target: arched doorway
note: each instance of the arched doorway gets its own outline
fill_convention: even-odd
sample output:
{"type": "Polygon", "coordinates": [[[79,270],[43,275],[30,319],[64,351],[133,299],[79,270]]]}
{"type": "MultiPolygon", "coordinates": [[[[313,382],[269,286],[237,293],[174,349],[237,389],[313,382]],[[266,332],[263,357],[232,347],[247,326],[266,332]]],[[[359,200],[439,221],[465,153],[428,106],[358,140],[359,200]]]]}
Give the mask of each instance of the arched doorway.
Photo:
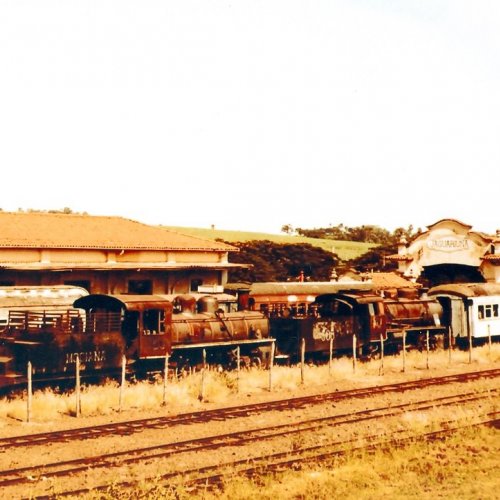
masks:
{"type": "Polygon", "coordinates": [[[418,282],[422,284],[426,287],[430,287],[450,283],[482,283],[486,281],[479,271],[477,267],[455,264],[438,264],[424,267],[423,271],[418,280],[418,282]]]}

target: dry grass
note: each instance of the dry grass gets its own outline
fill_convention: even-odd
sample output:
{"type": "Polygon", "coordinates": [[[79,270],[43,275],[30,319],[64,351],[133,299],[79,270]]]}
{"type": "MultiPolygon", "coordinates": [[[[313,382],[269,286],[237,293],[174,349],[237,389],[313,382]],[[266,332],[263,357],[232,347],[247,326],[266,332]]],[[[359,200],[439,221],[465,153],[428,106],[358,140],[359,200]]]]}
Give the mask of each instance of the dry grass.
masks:
{"type": "MultiPolygon", "coordinates": [[[[248,397],[269,392],[270,384],[269,370],[254,369],[242,370],[238,381],[236,372],[205,371],[203,385],[201,372],[196,372],[176,380],[169,380],[164,394],[163,381],[128,383],[124,389],[121,410],[142,409],[157,409],[164,403],[167,408],[176,411],[192,411],[205,408],[207,403],[221,404],[237,392],[248,397]]],[[[375,360],[364,363],[358,362],[354,372],[352,359],[345,357],[333,360],[330,372],[328,365],[306,365],[304,371],[304,383],[302,383],[300,366],[285,367],[276,365],[272,371],[272,392],[278,395],[289,393],[300,387],[324,387],[326,382],[332,389],[345,383],[369,386],[392,382],[402,376],[402,356],[386,356],[383,361],[375,360]]],[[[479,369],[500,362],[500,344],[493,344],[490,351],[488,346],[476,347],[473,352],[472,364],[469,364],[469,353],[457,350],[452,352],[450,363],[448,351],[431,352],[428,359],[429,369],[427,369],[427,356],[425,352],[412,351],[406,354],[406,375],[416,378],[428,377],[447,370],[455,370],[468,367],[479,369]]],[[[76,398],[74,392],[60,393],[51,390],[35,391],[32,402],[32,420],[39,422],[50,422],[75,414],[76,398]]],[[[81,404],[82,416],[110,415],[120,410],[120,388],[116,382],[111,381],[101,386],[84,386],[81,393],[81,404]]],[[[0,398],[0,428],[13,420],[26,421],[27,408],[26,395],[12,399],[0,398]]]]}
{"type": "Polygon", "coordinates": [[[266,476],[253,480],[237,477],[228,480],[221,491],[213,492],[208,491],[193,493],[182,486],[175,488],[164,485],[157,479],[137,486],[133,492],[112,487],[106,492],[86,495],[86,499],[171,499],[184,500],[195,498],[207,500],[245,500],[253,498],[264,500],[305,500],[341,498],[345,500],[414,500],[454,499],[467,500],[492,500],[497,498],[500,481],[498,474],[498,431],[491,428],[475,428],[463,431],[443,441],[429,443],[418,441],[409,444],[403,448],[384,447],[373,452],[358,452],[305,468],[301,470],[266,476]]]}

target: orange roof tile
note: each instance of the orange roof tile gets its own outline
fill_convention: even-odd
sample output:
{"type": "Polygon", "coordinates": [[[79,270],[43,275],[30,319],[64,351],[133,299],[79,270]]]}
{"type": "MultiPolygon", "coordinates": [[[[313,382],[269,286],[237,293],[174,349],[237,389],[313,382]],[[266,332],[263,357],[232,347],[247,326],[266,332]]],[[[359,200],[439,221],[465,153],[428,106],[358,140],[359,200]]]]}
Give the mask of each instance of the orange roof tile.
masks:
{"type": "Polygon", "coordinates": [[[420,288],[421,285],[413,282],[402,277],[394,273],[388,272],[375,272],[373,273],[367,273],[367,275],[372,281],[374,288],[378,289],[401,288],[420,288]]]}
{"type": "Polygon", "coordinates": [[[160,227],[147,225],[136,221],[114,216],[96,216],[69,214],[0,212],[0,248],[76,248],[97,249],[174,250],[181,251],[185,250],[198,251],[239,251],[235,247],[211,240],[185,235],[160,227]]]}
{"type": "Polygon", "coordinates": [[[494,263],[500,263],[500,255],[498,254],[487,254],[482,257],[482,260],[486,260],[491,262],[494,263]]]}
{"type": "Polygon", "coordinates": [[[393,254],[391,255],[387,255],[385,258],[388,260],[401,261],[409,261],[413,260],[413,257],[409,255],[393,254]]]}

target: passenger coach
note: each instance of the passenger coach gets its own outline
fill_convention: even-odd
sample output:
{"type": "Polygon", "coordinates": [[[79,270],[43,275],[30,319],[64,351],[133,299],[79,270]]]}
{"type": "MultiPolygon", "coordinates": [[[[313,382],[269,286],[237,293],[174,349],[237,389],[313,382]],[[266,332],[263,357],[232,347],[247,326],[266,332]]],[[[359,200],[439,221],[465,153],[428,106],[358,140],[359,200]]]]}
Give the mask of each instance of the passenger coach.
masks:
{"type": "Polygon", "coordinates": [[[443,317],[444,323],[451,327],[452,334],[458,344],[465,344],[469,338],[476,344],[483,342],[489,338],[496,339],[500,338],[500,284],[492,283],[463,283],[440,285],[429,289],[428,295],[437,298],[443,307],[444,313],[443,317]]]}

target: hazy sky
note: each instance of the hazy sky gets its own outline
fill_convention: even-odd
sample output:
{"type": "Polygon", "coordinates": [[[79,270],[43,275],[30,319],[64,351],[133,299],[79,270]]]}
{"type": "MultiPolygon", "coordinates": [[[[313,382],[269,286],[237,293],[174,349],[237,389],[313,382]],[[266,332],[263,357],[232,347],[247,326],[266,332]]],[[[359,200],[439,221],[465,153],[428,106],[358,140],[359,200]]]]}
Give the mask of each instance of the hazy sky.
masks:
{"type": "Polygon", "coordinates": [[[371,0],[250,0],[246,1],[174,0],[0,0],[0,120],[1,208],[5,210],[69,208],[97,215],[118,215],[153,224],[210,227],[279,233],[283,224],[306,228],[346,225],[374,224],[389,229],[411,224],[422,228],[443,218],[458,218],[479,231],[494,232],[500,225],[500,1],[496,0],[371,0]]]}

